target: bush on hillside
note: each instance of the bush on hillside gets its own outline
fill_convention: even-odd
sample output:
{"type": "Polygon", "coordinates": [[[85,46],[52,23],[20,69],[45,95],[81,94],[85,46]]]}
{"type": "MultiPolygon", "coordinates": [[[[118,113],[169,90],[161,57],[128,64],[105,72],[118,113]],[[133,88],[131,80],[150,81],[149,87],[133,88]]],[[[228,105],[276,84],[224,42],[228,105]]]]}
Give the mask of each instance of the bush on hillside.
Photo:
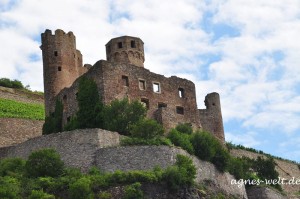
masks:
{"type": "Polygon", "coordinates": [[[25,165],[25,170],[29,177],[47,177],[45,176],[55,177],[59,176],[63,173],[64,165],[63,161],[60,159],[60,155],[53,149],[41,149],[43,150],[36,151],[31,153],[25,165]]]}
{"type": "Polygon", "coordinates": [[[43,190],[32,190],[31,195],[27,198],[30,199],[55,199],[55,196],[44,192],[43,190]]]}
{"type": "Polygon", "coordinates": [[[164,129],[161,124],[160,125],[157,121],[150,119],[144,119],[140,120],[135,124],[131,126],[130,127],[130,133],[133,137],[147,139],[151,139],[162,136],[164,133],[164,129]]]}
{"type": "Polygon", "coordinates": [[[221,171],[225,171],[227,168],[229,163],[229,159],[230,157],[229,153],[221,143],[211,134],[207,132],[197,132],[192,135],[191,140],[193,147],[194,147],[195,155],[201,159],[207,161],[214,163],[217,168],[221,171]]]}
{"type": "Polygon", "coordinates": [[[24,87],[21,81],[17,80],[11,80],[7,78],[0,78],[0,86],[11,88],[23,89],[24,87]]]}
{"type": "Polygon", "coordinates": [[[144,195],[141,189],[141,184],[138,182],[135,183],[126,187],[125,190],[125,194],[123,198],[126,199],[141,199],[145,198],[142,196],[144,195]]]}
{"type": "Polygon", "coordinates": [[[69,192],[72,199],[90,199],[94,198],[93,195],[93,193],[91,187],[91,181],[90,179],[86,177],[82,177],[75,182],[71,184],[70,185],[69,192]]]}
{"type": "Polygon", "coordinates": [[[20,158],[5,158],[7,159],[2,159],[0,163],[0,176],[12,176],[21,175],[23,173],[25,166],[25,160],[24,160],[20,158]]]}
{"type": "Polygon", "coordinates": [[[116,100],[112,101],[110,105],[105,106],[103,114],[104,118],[104,125],[105,129],[118,132],[121,134],[125,135],[129,135],[130,127],[136,124],[146,116],[146,110],[144,106],[139,102],[138,101],[134,101],[130,103],[129,102],[127,98],[122,99],[124,100],[116,100]]]}
{"type": "Polygon", "coordinates": [[[180,132],[181,133],[187,134],[190,135],[194,132],[193,131],[191,124],[187,123],[180,123],[182,124],[178,124],[176,127],[176,130],[180,132]]]}
{"type": "Polygon", "coordinates": [[[182,133],[177,130],[177,128],[175,129],[171,129],[167,137],[168,137],[175,146],[179,146],[183,149],[187,151],[188,153],[193,154],[194,154],[194,149],[192,144],[190,140],[190,135],[188,134],[182,133]]]}

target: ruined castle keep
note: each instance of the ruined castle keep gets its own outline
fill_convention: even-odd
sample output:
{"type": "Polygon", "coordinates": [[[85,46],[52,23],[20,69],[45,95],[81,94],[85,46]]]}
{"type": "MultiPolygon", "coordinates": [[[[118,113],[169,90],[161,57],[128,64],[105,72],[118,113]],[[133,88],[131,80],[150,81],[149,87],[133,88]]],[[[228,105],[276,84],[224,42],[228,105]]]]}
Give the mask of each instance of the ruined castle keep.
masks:
{"type": "Polygon", "coordinates": [[[175,76],[167,77],[150,71],[144,67],[145,56],[144,53],[144,43],[140,38],[128,36],[124,36],[112,39],[105,45],[107,60],[101,60],[97,62],[92,66],[88,64],[83,65],[82,54],[76,48],[76,39],[72,32],[66,33],[58,28],[53,35],[50,29],[41,34],[42,43],[41,47],[43,60],[45,103],[46,115],[54,111],[56,99],[60,99],[63,103],[64,107],[63,116],[63,124],[66,124],[76,113],[78,108],[76,97],[78,90],[78,77],[85,76],[92,79],[96,82],[103,103],[108,104],[113,100],[127,98],[130,100],[138,100],[146,106],[147,110],[147,117],[157,120],[167,129],[173,128],[180,123],[190,123],[195,129],[201,128],[212,133],[223,142],[224,140],[224,132],[219,94],[214,92],[209,94],[205,97],[205,103],[206,109],[197,109],[195,86],[193,82],[175,76]]]}

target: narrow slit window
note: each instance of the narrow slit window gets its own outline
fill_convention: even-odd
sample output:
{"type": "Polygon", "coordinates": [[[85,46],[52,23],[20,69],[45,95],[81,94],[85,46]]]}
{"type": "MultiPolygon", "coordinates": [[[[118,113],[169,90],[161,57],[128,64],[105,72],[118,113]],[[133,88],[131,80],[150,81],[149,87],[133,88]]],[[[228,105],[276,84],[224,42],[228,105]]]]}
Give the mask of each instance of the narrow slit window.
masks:
{"type": "Polygon", "coordinates": [[[158,104],[158,108],[163,108],[167,107],[167,104],[165,103],[159,102],[158,104]]]}
{"type": "Polygon", "coordinates": [[[180,98],[184,98],[185,97],[184,93],[184,89],[182,88],[178,88],[178,93],[180,98]]]}
{"type": "Polygon", "coordinates": [[[122,76],[122,82],[123,86],[127,86],[128,88],[129,84],[128,76],[122,76]]]}
{"type": "Polygon", "coordinates": [[[141,90],[145,90],[146,89],[146,85],[145,80],[139,80],[139,89],[141,90]]]}
{"type": "Polygon", "coordinates": [[[131,40],[131,48],[136,48],[136,44],[134,40],[131,40]]]}
{"type": "Polygon", "coordinates": [[[142,98],[141,101],[142,105],[147,109],[149,109],[149,99],[145,98],[142,98]]]}
{"type": "Polygon", "coordinates": [[[176,113],[182,115],[184,115],[184,108],[179,106],[177,106],[176,109],[176,113]]]}
{"type": "Polygon", "coordinates": [[[153,91],[156,93],[160,93],[161,92],[160,83],[153,83],[153,91]]]}
{"type": "Polygon", "coordinates": [[[118,42],[118,48],[122,48],[123,47],[122,42],[118,42]]]}
{"type": "Polygon", "coordinates": [[[54,51],[54,56],[58,56],[58,52],[56,51],[54,51]]]}
{"type": "Polygon", "coordinates": [[[63,70],[62,69],[59,65],[58,70],[59,71],[63,70]]]}

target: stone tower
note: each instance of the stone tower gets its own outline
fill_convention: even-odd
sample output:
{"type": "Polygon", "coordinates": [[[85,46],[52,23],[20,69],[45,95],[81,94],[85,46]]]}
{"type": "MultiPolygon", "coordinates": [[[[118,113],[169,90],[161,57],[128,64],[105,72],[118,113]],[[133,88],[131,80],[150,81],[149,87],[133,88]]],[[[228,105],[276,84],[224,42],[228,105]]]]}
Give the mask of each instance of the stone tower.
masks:
{"type": "Polygon", "coordinates": [[[218,93],[214,92],[213,93],[207,94],[205,98],[205,103],[206,109],[199,109],[200,120],[202,125],[203,129],[210,132],[221,141],[225,142],[224,130],[223,125],[222,115],[221,108],[220,97],[218,93]]]}
{"type": "Polygon", "coordinates": [[[128,36],[121,36],[123,37],[114,38],[109,41],[106,45],[106,49],[107,61],[123,63],[130,64],[140,67],[144,67],[144,60],[145,62],[144,53],[144,44],[142,40],[140,38],[128,36]]]}
{"type": "Polygon", "coordinates": [[[43,59],[44,90],[45,96],[45,105],[46,115],[49,115],[49,113],[54,111],[55,103],[55,97],[63,88],[71,86],[75,79],[79,77],[83,73],[82,60],[82,56],[79,50],[76,49],[76,43],[74,34],[71,32],[66,33],[60,29],[56,30],[53,36],[51,30],[47,30],[41,34],[41,39],[42,43],[41,47],[43,59]]]}

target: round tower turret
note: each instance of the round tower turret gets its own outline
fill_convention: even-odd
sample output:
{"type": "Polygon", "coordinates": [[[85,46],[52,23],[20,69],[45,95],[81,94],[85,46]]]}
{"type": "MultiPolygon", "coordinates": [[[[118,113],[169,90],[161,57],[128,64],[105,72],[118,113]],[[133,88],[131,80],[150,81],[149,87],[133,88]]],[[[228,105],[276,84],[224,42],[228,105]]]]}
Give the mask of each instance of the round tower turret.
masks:
{"type": "Polygon", "coordinates": [[[144,60],[145,62],[144,53],[144,44],[142,40],[140,38],[128,36],[121,36],[123,37],[114,38],[109,41],[106,45],[106,49],[107,61],[123,63],[130,64],[140,67],[144,67],[144,60]]]}
{"type": "Polygon", "coordinates": [[[43,59],[44,90],[45,96],[45,105],[46,115],[54,111],[55,101],[55,97],[63,88],[68,87],[72,84],[79,75],[79,68],[82,67],[82,56],[80,51],[76,50],[76,43],[74,34],[71,32],[66,33],[62,30],[56,30],[53,36],[51,30],[47,30],[41,34],[41,39],[42,43],[41,47],[43,59]]]}

